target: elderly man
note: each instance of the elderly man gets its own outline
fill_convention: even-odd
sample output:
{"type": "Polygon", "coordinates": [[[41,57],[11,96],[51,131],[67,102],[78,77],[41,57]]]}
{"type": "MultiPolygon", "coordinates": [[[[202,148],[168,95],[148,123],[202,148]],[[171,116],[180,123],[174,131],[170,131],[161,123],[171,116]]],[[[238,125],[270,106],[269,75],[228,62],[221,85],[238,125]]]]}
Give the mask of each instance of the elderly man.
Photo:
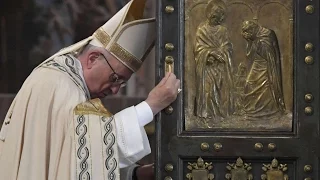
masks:
{"type": "MultiPolygon", "coordinates": [[[[135,162],[151,152],[149,143],[143,127],[152,120],[154,115],[170,104],[176,99],[180,82],[173,73],[168,73],[149,94],[146,100],[136,106],[129,107],[114,115],[104,108],[100,100],[94,98],[102,98],[109,94],[116,94],[121,87],[125,86],[132,73],[138,70],[154,43],[155,35],[155,19],[142,19],[144,0],[135,0],[130,2],[91,36],[71,46],[61,50],[38,66],[25,81],[9,109],[0,133],[0,174],[2,179],[11,180],[58,180],[70,179],[93,180],[112,179],[119,180],[120,168],[133,167],[135,162]]],[[[142,172],[137,170],[135,174],[141,179],[142,172]]]]}
{"type": "Polygon", "coordinates": [[[272,119],[270,118],[277,118],[285,113],[285,107],[282,86],[282,80],[280,51],[277,37],[274,31],[270,29],[261,26],[252,21],[244,21],[242,24],[242,35],[247,42],[246,52],[247,60],[252,64],[249,72],[247,76],[244,91],[245,95],[243,105],[246,118],[253,120],[259,120],[262,118],[272,119]]]}

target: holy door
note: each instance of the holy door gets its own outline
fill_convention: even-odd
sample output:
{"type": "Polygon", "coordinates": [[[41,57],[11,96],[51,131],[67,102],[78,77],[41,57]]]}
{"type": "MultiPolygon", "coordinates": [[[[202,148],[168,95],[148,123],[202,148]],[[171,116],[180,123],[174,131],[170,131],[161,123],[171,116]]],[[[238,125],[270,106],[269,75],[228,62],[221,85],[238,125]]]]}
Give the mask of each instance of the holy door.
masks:
{"type": "Polygon", "coordinates": [[[159,80],[166,72],[173,71],[181,81],[182,91],[178,96],[177,100],[157,116],[156,131],[157,139],[156,176],[158,180],[225,180],[320,180],[319,170],[320,144],[319,85],[319,0],[313,0],[159,0],[157,15],[158,28],[157,55],[157,76],[159,80]]]}

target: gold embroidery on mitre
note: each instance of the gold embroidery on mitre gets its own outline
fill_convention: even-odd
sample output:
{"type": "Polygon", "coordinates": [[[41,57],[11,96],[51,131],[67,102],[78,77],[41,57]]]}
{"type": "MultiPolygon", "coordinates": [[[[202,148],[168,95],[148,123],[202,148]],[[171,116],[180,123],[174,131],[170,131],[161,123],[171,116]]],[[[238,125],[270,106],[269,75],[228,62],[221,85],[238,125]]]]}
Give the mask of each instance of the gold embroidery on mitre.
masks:
{"type": "Polygon", "coordinates": [[[118,60],[122,62],[129,67],[132,71],[136,72],[140,67],[142,65],[142,61],[141,61],[132,54],[118,44],[117,43],[113,43],[110,48],[110,52],[116,56],[117,56],[118,60]]]}
{"type": "Polygon", "coordinates": [[[96,115],[109,117],[113,116],[112,113],[111,113],[105,108],[100,99],[96,98],[97,99],[92,99],[83,103],[80,104],[76,106],[76,108],[74,110],[75,114],[78,115],[83,115],[94,114],[96,115]]]}
{"type": "Polygon", "coordinates": [[[111,39],[110,35],[107,34],[103,28],[100,28],[96,30],[93,35],[104,47],[105,48],[107,47],[111,39]]]}

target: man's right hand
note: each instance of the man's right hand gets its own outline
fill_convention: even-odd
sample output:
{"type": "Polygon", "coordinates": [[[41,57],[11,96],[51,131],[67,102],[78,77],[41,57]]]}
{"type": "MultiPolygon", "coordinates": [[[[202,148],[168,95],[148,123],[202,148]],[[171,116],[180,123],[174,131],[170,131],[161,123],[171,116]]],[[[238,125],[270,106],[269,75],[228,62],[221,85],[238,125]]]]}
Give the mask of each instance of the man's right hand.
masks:
{"type": "Polygon", "coordinates": [[[172,102],[176,100],[178,92],[178,90],[180,87],[180,80],[176,78],[175,74],[171,73],[167,73],[165,77],[161,80],[157,86],[152,89],[147,98],[146,101],[150,107],[153,113],[153,115],[155,115],[163,109],[170,105],[172,102]]]}

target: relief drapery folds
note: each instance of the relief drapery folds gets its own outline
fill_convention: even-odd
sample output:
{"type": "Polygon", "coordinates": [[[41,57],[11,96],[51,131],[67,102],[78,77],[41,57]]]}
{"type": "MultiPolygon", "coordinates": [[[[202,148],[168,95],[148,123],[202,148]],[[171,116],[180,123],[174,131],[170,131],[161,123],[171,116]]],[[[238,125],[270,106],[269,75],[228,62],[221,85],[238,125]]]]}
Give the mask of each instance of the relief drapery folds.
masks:
{"type": "Polygon", "coordinates": [[[202,118],[224,118],[228,116],[232,113],[233,107],[232,89],[233,85],[231,64],[232,54],[232,44],[229,39],[227,28],[220,24],[224,21],[225,7],[223,3],[218,4],[213,4],[214,2],[208,5],[206,12],[206,20],[198,26],[196,34],[196,40],[194,54],[195,52],[196,70],[196,79],[197,87],[195,111],[196,115],[202,118]]]}
{"type": "MultiPolygon", "coordinates": [[[[245,129],[250,128],[250,130],[271,129],[291,130],[292,124],[292,58],[292,46],[291,33],[292,24],[289,17],[293,13],[289,13],[288,17],[282,17],[282,22],[286,18],[288,24],[285,28],[280,24],[270,17],[253,15],[236,16],[235,4],[239,6],[236,2],[219,0],[199,1],[195,3],[187,2],[186,17],[186,48],[187,63],[185,71],[194,72],[194,76],[188,74],[185,81],[188,87],[193,87],[187,95],[186,118],[186,129],[200,128],[245,129]],[[201,18],[198,12],[201,8],[203,12],[201,18]],[[282,31],[290,29],[289,34],[282,31]],[[285,94],[285,89],[291,96],[285,94]],[[199,22],[194,19],[199,19],[199,22]]],[[[251,8],[251,12],[265,13],[266,9],[274,9],[275,4],[258,1],[245,0],[241,3],[251,8]]],[[[288,7],[287,11],[292,12],[292,6],[285,0],[277,0],[288,7]]]]}
{"type": "Polygon", "coordinates": [[[242,98],[242,102],[238,110],[240,114],[245,114],[247,119],[254,119],[267,117],[270,118],[276,115],[282,115],[285,109],[283,98],[281,76],[282,78],[281,68],[280,52],[276,35],[273,30],[263,27],[251,21],[244,21],[242,27],[242,35],[247,42],[246,53],[247,60],[251,65],[248,75],[247,75],[243,94],[239,93],[242,98]]]}

